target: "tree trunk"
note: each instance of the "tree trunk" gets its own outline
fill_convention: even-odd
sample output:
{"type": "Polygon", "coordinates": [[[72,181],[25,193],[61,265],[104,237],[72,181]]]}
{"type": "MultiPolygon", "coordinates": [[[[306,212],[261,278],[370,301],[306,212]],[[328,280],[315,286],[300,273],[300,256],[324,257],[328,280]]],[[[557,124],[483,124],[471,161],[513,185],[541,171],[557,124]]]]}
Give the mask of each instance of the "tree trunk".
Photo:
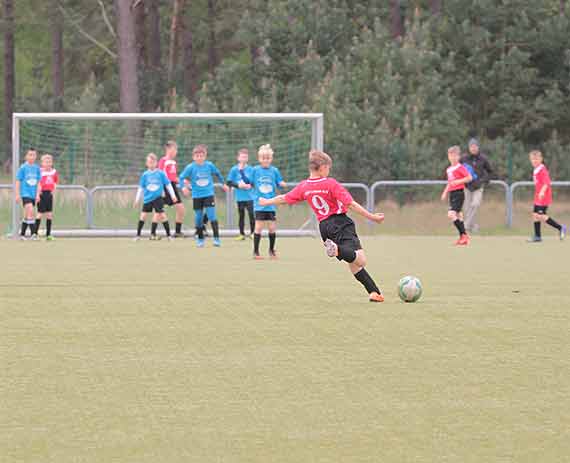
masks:
{"type": "Polygon", "coordinates": [[[216,0],[208,0],[208,10],[207,21],[209,33],[208,50],[208,67],[210,74],[214,75],[215,71],[218,61],[217,50],[216,27],[216,0]]]}
{"type": "Polygon", "coordinates": [[[168,80],[171,82],[174,77],[175,70],[176,70],[178,55],[179,32],[180,28],[180,16],[184,6],[184,0],[174,0],[170,32],[170,43],[168,65],[168,80]]]}
{"type": "Polygon", "coordinates": [[[430,0],[430,2],[431,12],[433,16],[439,16],[441,13],[441,0],[430,0]]]}
{"type": "Polygon", "coordinates": [[[391,4],[391,15],[390,13],[391,21],[391,32],[394,39],[401,38],[404,34],[404,30],[403,21],[401,15],[400,0],[390,0],[391,4]]]}
{"type": "Polygon", "coordinates": [[[52,22],[51,25],[52,57],[52,81],[54,101],[54,111],[63,111],[64,83],[64,59],[63,36],[63,19],[56,1],[53,1],[51,7],[52,22]]]}
{"type": "Polygon", "coordinates": [[[147,52],[146,41],[147,37],[146,22],[146,1],[141,0],[136,3],[134,8],[135,22],[136,45],[137,49],[137,57],[139,66],[146,66],[147,62],[147,52]]]}
{"type": "Polygon", "coordinates": [[[193,43],[193,33],[191,19],[188,15],[185,18],[183,25],[183,34],[182,38],[183,48],[183,59],[184,81],[184,94],[189,101],[194,102],[197,89],[197,72],[194,52],[193,43]]]}
{"type": "Polygon", "coordinates": [[[137,49],[135,29],[135,15],[131,8],[131,2],[123,0],[115,0],[115,8],[117,16],[118,57],[119,63],[120,93],[120,108],[121,112],[139,112],[139,99],[137,49]]]}
{"type": "Polygon", "coordinates": [[[148,57],[150,66],[157,69],[161,67],[161,44],[160,23],[159,0],[147,0],[148,8],[147,12],[148,16],[149,29],[148,40],[148,57]]]}
{"type": "Polygon", "coordinates": [[[6,157],[10,159],[12,152],[12,117],[14,108],[15,86],[15,67],[14,44],[14,21],[13,0],[4,0],[4,9],[3,13],[4,27],[4,118],[4,126],[6,157]]]}

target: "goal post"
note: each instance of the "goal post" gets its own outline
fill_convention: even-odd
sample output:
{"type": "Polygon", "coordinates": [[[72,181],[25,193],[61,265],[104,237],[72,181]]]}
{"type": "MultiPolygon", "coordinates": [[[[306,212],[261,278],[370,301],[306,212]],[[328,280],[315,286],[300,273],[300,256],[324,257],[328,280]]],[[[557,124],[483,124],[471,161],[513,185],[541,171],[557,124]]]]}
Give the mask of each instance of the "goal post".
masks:
{"type": "MultiPolygon", "coordinates": [[[[33,146],[39,153],[51,153],[61,177],[61,184],[69,186],[62,190],[62,195],[72,199],[80,193],[85,196],[84,211],[88,216],[86,222],[72,222],[71,206],[67,206],[65,226],[58,222],[58,207],[56,204],[56,226],[53,234],[64,236],[127,236],[134,226],[132,208],[123,207],[130,220],[128,227],[114,216],[107,224],[90,227],[93,217],[89,215],[97,212],[92,192],[101,191],[103,187],[119,187],[135,185],[144,169],[144,155],[153,151],[160,157],[166,140],[175,140],[179,146],[178,162],[180,171],[191,161],[192,145],[205,144],[209,147],[208,158],[218,165],[224,176],[235,162],[237,150],[244,147],[250,150],[250,164],[256,164],[257,148],[263,144],[270,143],[275,151],[275,165],[280,168],[287,183],[299,182],[306,174],[306,156],[309,149],[323,149],[324,137],[323,114],[317,113],[14,113],[12,135],[12,189],[11,232],[13,237],[17,237],[21,218],[21,205],[15,201],[16,176],[26,151],[33,146]]],[[[292,236],[314,234],[314,227],[309,225],[310,215],[304,210],[302,223],[295,223],[293,216],[288,219],[282,234],[292,236]]],[[[221,224],[225,234],[235,234],[238,230],[226,228],[234,223],[230,201],[232,194],[218,202],[227,220],[221,224]]],[[[187,207],[186,230],[193,228],[193,214],[191,208],[187,207]]],[[[123,203],[132,190],[118,188],[116,193],[123,203]]],[[[73,202],[65,199],[65,206],[73,202]]]]}

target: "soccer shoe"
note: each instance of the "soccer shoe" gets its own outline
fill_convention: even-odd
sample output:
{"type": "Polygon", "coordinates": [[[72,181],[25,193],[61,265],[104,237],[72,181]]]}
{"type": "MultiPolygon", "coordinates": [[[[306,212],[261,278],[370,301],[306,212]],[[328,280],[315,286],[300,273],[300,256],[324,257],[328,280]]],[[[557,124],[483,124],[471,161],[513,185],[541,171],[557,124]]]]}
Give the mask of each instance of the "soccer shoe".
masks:
{"type": "Polygon", "coordinates": [[[168,242],[169,241],[173,241],[175,240],[175,236],[169,235],[167,237],[168,242]]]}
{"type": "Polygon", "coordinates": [[[174,236],[176,238],[183,238],[186,236],[182,233],[175,233],[174,236]]]}
{"type": "Polygon", "coordinates": [[[213,241],[213,246],[216,247],[221,247],[221,242],[219,238],[214,238],[213,241]]]}
{"type": "Polygon", "coordinates": [[[275,260],[279,259],[278,258],[278,256],[275,250],[269,250],[269,255],[270,259],[275,260]]]}
{"type": "Polygon", "coordinates": [[[161,237],[157,235],[153,235],[151,234],[149,238],[149,239],[153,241],[157,241],[161,240],[161,237]]]}
{"type": "Polygon", "coordinates": [[[199,248],[203,248],[205,245],[205,240],[203,239],[198,238],[196,241],[197,247],[199,248]]]}
{"type": "Polygon", "coordinates": [[[464,233],[456,243],[456,245],[460,246],[464,246],[468,245],[470,240],[468,235],[464,233]]]}
{"type": "Polygon", "coordinates": [[[526,241],[529,243],[538,243],[542,242],[542,238],[537,236],[533,236],[526,241]]]}
{"type": "Polygon", "coordinates": [[[253,257],[254,260],[264,260],[264,257],[259,254],[254,252],[253,257]]]}
{"type": "Polygon", "coordinates": [[[245,236],[246,235],[239,235],[234,239],[237,241],[244,241],[246,239],[245,236]]]}
{"type": "Polygon", "coordinates": [[[38,235],[37,234],[33,234],[31,237],[31,240],[34,241],[38,241],[39,239],[38,235]]]}
{"type": "Polygon", "coordinates": [[[138,236],[138,235],[134,237],[133,240],[133,241],[137,242],[135,241],[139,241],[141,240],[141,236],[138,236]]]}
{"type": "Polygon", "coordinates": [[[370,302],[379,303],[384,302],[384,297],[381,293],[373,292],[369,294],[369,300],[370,302]]]}
{"type": "Polygon", "coordinates": [[[563,241],[565,239],[567,231],[567,227],[566,225],[562,225],[562,227],[559,233],[560,235],[560,240],[563,241]]]}
{"type": "Polygon", "coordinates": [[[338,247],[336,243],[329,239],[327,239],[324,243],[324,245],[326,249],[326,253],[328,257],[334,257],[338,256],[338,247]]]}
{"type": "Polygon", "coordinates": [[[46,241],[54,241],[54,237],[50,235],[48,236],[46,236],[46,241]]]}
{"type": "Polygon", "coordinates": [[[22,235],[20,235],[20,241],[27,241],[28,239],[26,236],[22,235]]]}

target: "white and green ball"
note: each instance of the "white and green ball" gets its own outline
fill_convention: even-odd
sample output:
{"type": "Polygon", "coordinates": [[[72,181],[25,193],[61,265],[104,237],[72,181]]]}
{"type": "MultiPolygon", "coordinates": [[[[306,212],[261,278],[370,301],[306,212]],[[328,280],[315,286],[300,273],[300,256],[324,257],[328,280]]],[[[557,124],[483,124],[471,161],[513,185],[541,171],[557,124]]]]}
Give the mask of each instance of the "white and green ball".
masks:
{"type": "Polygon", "coordinates": [[[412,303],[418,301],[421,296],[423,291],[421,281],[417,278],[413,276],[405,276],[399,281],[398,288],[398,294],[401,300],[408,303],[412,303]]]}

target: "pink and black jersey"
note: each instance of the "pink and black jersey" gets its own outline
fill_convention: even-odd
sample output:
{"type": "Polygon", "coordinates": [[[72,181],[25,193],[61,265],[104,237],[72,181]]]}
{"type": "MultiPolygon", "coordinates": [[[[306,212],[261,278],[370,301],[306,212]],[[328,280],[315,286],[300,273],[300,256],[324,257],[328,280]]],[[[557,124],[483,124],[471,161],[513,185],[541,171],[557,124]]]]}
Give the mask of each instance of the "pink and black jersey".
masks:
{"type": "Polygon", "coordinates": [[[160,170],[164,171],[168,179],[172,182],[178,182],[177,168],[177,164],[176,160],[168,158],[166,155],[159,160],[158,167],[160,170]]]}
{"type": "Polygon", "coordinates": [[[285,201],[291,205],[302,201],[306,201],[314,212],[319,222],[320,222],[334,215],[343,214],[347,212],[349,205],[354,201],[349,192],[335,179],[323,177],[324,178],[310,178],[300,183],[292,190],[285,195],[285,201]]]}
{"type": "Polygon", "coordinates": [[[465,184],[453,185],[452,187],[451,182],[456,180],[460,180],[469,176],[470,174],[466,167],[461,164],[457,164],[451,166],[447,168],[446,172],[449,185],[448,188],[448,192],[456,191],[465,189],[465,184]]]}
{"type": "Polygon", "coordinates": [[[533,170],[533,178],[535,186],[535,191],[534,204],[538,206],[549,206],[552,202],[552,192],[550,175],[548,170],[544,164],[541,164],[533,170]],[[544,196],[541,200],[539,193],[545,185],[547,187],[544,196]]]}
{"type": "Polygon", "coordinates": [[[40,190],[43,191],[48,191],[53,192],[59,180],[58,172],[53,168],[49,170],[41,169],[40,190]]]}

